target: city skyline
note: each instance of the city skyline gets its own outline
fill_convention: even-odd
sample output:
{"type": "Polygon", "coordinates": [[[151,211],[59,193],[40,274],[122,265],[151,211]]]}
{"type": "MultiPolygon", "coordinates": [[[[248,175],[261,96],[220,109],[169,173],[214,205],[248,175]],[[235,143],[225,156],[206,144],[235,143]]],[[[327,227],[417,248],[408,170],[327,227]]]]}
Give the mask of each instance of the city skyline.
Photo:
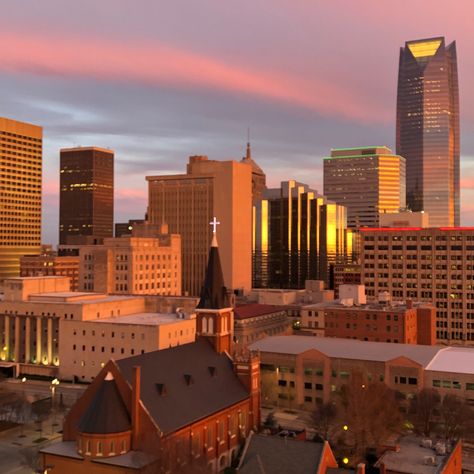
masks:
{"type": "Polygon", "coordinates": [[[226,12],[218,2],[208,1],[188,7],[183,19],[184,2],[161,6],[145,2],[136,12],[129,2],[113,7],[106,1],[97,6],[91,2],[72,9],[57,1],[47,1],[48,8],[40,9],[32,1],[29,8],[13,6],[1,19],[2,37],[12,47],[0,53],[0,84],[4,93],[1,115],[44,126],[44,242],[57,242],[59,148],[79,145],[109,147],[116,151],[116,222],[144,216],[147,201],[145,175],[179,172],[190,154],[207,154],[210,159],[239,159],[245,154],[246,130],[250,126],[253,156],[267,175],[270,188],[288,178],[303,181],[322,193],[322,159],[330,148],[379,144],[395,148],[396,82],[399,46],[406,41],[440,35],[458,42],[462,135],[461,151],[462,225],[474,224],[474,192],[469,189],[474,180],[473,97],[465,84],[472,82],[474,71],[470,57],[470,33],[463,15],[468,2],[459,2],[447,13],[443,2],[430,2],[429,12],[424,1],[412,7],[413,18],[423,17],[423,22],[407,21],[398,7],[365,0],[361,8],[341,3],[306,5],[278,1],[270,14],[262,2],[231,4],[226,12]],[[386,20],[397,26],[387,32],[386,20]],[[111,59],[105,69],[104,56],[111,59]],[[371,27],[370,35],[365,34],[368,23],[371,27]]]}

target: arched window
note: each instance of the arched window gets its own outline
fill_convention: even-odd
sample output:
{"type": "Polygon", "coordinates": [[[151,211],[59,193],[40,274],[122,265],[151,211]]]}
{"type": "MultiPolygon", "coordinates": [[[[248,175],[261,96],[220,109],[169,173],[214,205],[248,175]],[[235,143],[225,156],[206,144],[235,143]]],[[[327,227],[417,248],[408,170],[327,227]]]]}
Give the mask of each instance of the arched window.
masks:
{"type": "Polygon", "coordinates": [[[89,440],[87,440],[86,445],[86,454],[91,454],[91,441],[89,440]]]}
{"type": "Polygon", "coordinates": [[[126,440],[122,440],[121,443],[121,453],[125,453],[127,449],[126,440]]]}
{"type": "Polygon", "coordinates": [[[110,443],[110,447],[109,454],[111,456],[115,454],[115,441],[111,441],[110,443]]]}
{"type": "Polygon", "coordinates": [[[98,441],[97,444],[97,456],[102,456],[103,454],[103,446],[101,441],[98,441]]]}
{"type": "Polygon", "coordinates": [[[208,323],[208,332],[209,334],[213,334],[214,332],[214,327],[213,329],[214,321],[212,317],[210,317],[208,323]]]}

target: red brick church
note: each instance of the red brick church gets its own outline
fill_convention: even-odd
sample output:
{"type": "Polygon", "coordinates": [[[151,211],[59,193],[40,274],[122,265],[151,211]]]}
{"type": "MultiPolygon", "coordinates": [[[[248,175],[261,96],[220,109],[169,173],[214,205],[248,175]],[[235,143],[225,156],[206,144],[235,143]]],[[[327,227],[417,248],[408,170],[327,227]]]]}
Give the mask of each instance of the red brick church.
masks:
{"type": "Polygon", "coordinates": [[[42,450],[43,468],[50,468],[54,474],[141,473],[220,472],[231,465],[249,432],[260,425],[260,376],[258,355],[252,354],[233,358],[233,310],[229,303],[223,279],[216,238],[214,233],[206,276],[196,314],[196,342],[117,361],[110,360],[100,372],[66,417],[63,429],[63,440],[42,450]]]}

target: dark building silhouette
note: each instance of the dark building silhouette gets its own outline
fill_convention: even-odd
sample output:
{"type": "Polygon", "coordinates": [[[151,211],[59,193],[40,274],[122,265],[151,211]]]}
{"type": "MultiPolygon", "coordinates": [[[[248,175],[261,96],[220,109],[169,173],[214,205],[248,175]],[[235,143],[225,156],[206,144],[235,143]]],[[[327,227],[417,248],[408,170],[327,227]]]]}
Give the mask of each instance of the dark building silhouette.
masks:
{"type": "Polygon", "coordinates": [[[460,185],[459,178],[460,142],[459,119],[459,99],[456,48],[455,41],[446,47],[443,37],[406,42],[400,53],[397,106],[396,153],[406,158],[407,205],[411,210],[428,212],[431,226],[458,226],[460,221],[460,185]]]}
{"type": "Polygon", "coordinates": [[[93,147],[78,147],[80,148],[62,149],[60,153],[60,244],[72,243],[73,239],[77,244],[77,236],[91,236],[100,238],[113,237],[114,191],[114,153],[110,150],[93,147]]]}
{"type": "Polygon", "coordinates": [[[347,251],[347,216],[345,207],[329,201],[304,184],[292,180],[281,183],[281,188],[267,189],[264,193],[264,197],[254,208],[255,217],[253,259],[253,288],[304,288],[306,280],[323,279],[328,287],[332,287],[331,265],[344,262],[347,251]]]}

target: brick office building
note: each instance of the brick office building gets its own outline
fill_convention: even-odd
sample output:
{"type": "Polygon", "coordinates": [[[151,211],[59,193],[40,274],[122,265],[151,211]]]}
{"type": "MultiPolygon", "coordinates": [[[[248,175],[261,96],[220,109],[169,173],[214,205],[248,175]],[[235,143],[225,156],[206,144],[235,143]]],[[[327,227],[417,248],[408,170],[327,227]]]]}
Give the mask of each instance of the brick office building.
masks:
{"type": "Polygon", "coordinates": [[[366,285],[368,299],[373,300],[380,292],[388,291],[394,301],[404,301],[409,300],[432,303],[437,307],[436,328],[436,336],[439,342],[473,344],[474,340],[474,227],[419,228],[393,228],[361,229],[361,249],[362,283],[366,285]]]}
{"type": "Polygon", "coordinates": [[[49,446],[42,451],[43,467],[53,465],[58,473],[141,473],[150,468],[154,472],[173,472],[192,466],[204,466],[211,472],[219,472],[230,465],[249,432],[260,424],[259,357],[251,354],[232,359],[228,354],[232,351],[233,313],[226,295],[216,241],[211,248],[205,282],[197,310],[197,342],[117,361],[112,360],[107,363],[65,419],[62,442],[49,446]]]}

